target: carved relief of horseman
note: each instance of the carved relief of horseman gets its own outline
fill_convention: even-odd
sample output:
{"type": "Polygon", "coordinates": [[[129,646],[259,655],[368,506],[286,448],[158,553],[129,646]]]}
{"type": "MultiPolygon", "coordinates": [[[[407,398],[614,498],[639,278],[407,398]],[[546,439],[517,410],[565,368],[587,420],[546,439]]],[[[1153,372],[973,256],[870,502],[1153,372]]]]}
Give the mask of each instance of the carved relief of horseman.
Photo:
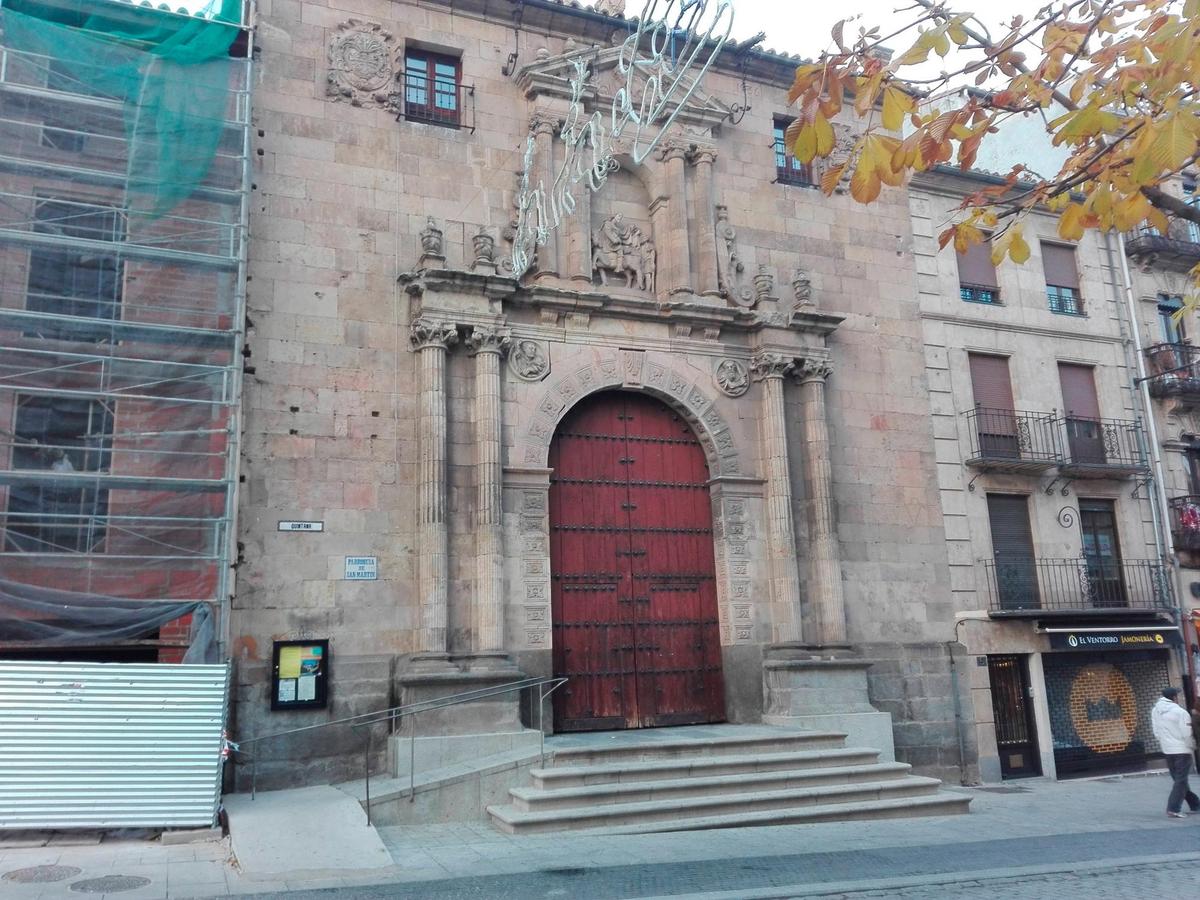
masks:
{"type": "Polygon", "coordinates": [[[626,225],[621,214],[616,214],[603,223],[593,239],[592,267],[599,273],[601,284],[607,286],[609,273],[625,275],[625,288],[653,292],[655,283],[656,251],[653,242],[635,225],[626,225]]]}

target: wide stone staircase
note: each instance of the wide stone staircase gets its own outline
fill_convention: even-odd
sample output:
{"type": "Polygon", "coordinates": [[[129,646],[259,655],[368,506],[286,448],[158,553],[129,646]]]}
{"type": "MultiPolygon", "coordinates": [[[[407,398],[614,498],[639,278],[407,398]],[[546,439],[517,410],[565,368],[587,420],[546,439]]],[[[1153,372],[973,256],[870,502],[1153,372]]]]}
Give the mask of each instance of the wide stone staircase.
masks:
{"type": "Polygon", "coordinates": [[[531,770],[532,785],[510,789],[511,803],[487,807],[493,823],[504,832],[521,834],[570,830],[602,830],[606,832],[655,832],[881,818],[958,814],[968,812],[969,798],[959,794],[939,793],[939,780],[911,775],[908,764],[880,761],[877,750],[845,747],[845,734],[747,726],[703,726],[597,736],[573,735],[547,741],[547,765],[531,770]]]}

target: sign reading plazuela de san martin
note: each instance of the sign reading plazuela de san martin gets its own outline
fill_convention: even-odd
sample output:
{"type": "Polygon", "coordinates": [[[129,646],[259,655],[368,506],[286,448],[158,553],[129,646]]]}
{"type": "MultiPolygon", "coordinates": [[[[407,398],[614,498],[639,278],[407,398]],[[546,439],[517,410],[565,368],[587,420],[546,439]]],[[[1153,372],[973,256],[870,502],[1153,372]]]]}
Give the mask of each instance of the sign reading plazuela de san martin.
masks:
{"type": "Polygon", "coordinates": [[[617,167],[613,141],[630,134],[630,156],[639,166],[660,142],[727,43],[734,22],[731,0],[647,0],[635,30],[622,43],[616,71],[625,81],[615,92],[607,117],[598,109],[586,115],[582,100],[591,75],[587,50],[571,60],[574,72],[570,79],[571,101],[559,134],[562,144],[562,161],[553,173],[552,184],[534,180],[536,147],[533,134],[527,140],[517,203],[517,222],[511,260],[513,274],[519,278],[529,266],[537,246],[544,245],[552,232],[575,208],[574,187],[582,182],[589,191],[598,191],[617,167]]]}
{"type": "Polygon", "coordinates": [[[1175,628],[1154,629],[1148,628],[1132,630],[1119,629],[1094,631],[1056,632],[1049,634],[1051,649],[1064,651],[1087,652],[1123,650],[1148,650],[1159,649],[1180,645],[1180,634],[1175,628]]]}

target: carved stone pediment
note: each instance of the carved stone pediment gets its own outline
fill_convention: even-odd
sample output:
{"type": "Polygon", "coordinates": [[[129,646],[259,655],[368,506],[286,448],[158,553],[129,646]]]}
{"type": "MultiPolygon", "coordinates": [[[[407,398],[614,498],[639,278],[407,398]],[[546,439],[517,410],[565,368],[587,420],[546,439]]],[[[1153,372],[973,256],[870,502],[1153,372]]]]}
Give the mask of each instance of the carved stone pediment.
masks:
{"type": "MultiPolygon", "coordinates": [[[[579,56],[579,50],[560,55],[538,59],[517,71],[517,82],[527,98],[552,97],[570,100],[572,95],[570,80],[575,71],[572,60],[579,56]]],[[[617,89],[625,84],[625,77],[616,69],[622,48],[614,47],[601,50],[591,59],[589,79],[581,97],[588,108],[597,105],[604,111],[610,108],[617,89]]],[[[697,88],[680,111],[676,121],[685,125],[694,125],[708,128],[715,127],[729,115],[731,109],[727,105],[697,88]]],[[[647,77],[639,71],[635,71],[633,101],[638,105],[647,77]]]]}

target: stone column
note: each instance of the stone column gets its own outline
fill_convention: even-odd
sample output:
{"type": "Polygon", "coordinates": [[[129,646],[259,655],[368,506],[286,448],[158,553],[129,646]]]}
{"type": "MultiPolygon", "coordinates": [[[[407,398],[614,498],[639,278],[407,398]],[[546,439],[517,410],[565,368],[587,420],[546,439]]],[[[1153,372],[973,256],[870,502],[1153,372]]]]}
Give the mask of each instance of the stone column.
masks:
{"type": "Polygon", "coordinates": [[[467,341],[470,353],[475,357],[475,433],[477,577],[474,625],[476,634],[475,649],[487,653],[501,653],[504,646],[504,581],[503,577],[501,415],[501,361],[512,343],[507,329],[476,325],[467,341]]]}
{"type": "Polygon", "coordinates": [[[720,296],[717,269],[717,251],[714,216],[713,179],[713,166],[716,156],[715,148],[703,147],[695,151],[692,158],[696,171],[695,184],[698,238],[698,291],[709,296],[720,296]]]}
{"type": "Polygon", "coordinates": [[[660,152],[666,166],[666,181],[669,198],[666,217],[668,231],[664,242],[656,230],[655,237],[661,260],[665,255],[667,264],[666,286],[670,294],[692,291],[686,186],[686,166],[687,146],[680,144],[673,143],[665,145],[660,152]]]}
{"type": "MultiPolygon", "coordinates": [[[[538,110],[530,118],[530,129],[535,138],[535,150],[538,163],[536,177],[540,179],[545,190],[544,207],[547,216],[552,218],[552,198],[555,176],[555,170],[553,156],[554,135],[558,126],[557,118],[553,114],[538,110]]],[[[551,228],[546,244],[537,248],[537,276],[551,275],[556,276],[559,272],[558,236],[560,228],[551,228]]]]}
{"type": "Polygon", "coordinates": [[[448,598],[447,443],[446,357],[448,350],[458,339],[454,323],[422,317],[412,323],[409,337],[418,356],[420,401],[418,411],[419,472],[418,544],[419,550],[419,641],[414,661],[424,661],[434,664],[448,660],[448,639],[447,620],[448,598]]]}
{"type": "Polygon", "coordinates": [[[839,550],[834,505],[829,436],[826,413],[825,382],[832,370],[831,361],[818,357],[810,357],[803,360],[794,373],[800,384],[804,441],[804,477],[808,500],[809,548],[811,561],[810,590],[818,623],[818,638],[821,645],[842,644],[846,642],[846,627],[839,550]]]}
{"type": "Polygon", "coordinates": [[[753,378],[762,383],[762,446],[765,465],[768,546],[771,580],[771,598],[774,609],[776,642],[798,642],[802,640],[799,579],[794,528],[792,517],[792,490],[789,470],[784,397],[784,379],[796,367],[793,359],[780,353],[760,351],[752,361],[753,378]]]}
{"type": "Polygon", "coordinates": [[[574,213],[566,219],[564,226],[567,236],[568,254],[568,273],[572,282],[590,287],[593,282],[592,254],[592,193],[584,180],[573,186],[573,194],[576,204],[574,213]]]}

